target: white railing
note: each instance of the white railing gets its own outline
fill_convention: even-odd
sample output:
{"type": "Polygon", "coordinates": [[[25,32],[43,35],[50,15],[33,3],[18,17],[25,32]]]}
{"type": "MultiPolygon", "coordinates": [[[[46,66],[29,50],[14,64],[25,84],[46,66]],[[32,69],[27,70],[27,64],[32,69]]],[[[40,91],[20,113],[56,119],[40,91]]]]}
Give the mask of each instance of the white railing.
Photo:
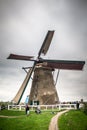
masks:
{"type": "MultiPolygon", "coordinates": [[[[31,111],[32,111],[36,110],[34,109],[38,107],[39,108],[42,110],[52,110],[57,109],[61,110],[62,109],[76,109],[76,104],[57,104],[55,105],[29,105],[31,111]]],[[[8,105],[8,110],[14,109],[15,110],[25,110],[25,105],[8,105]]]]}
{"type": "Polygon", "coordinates": [[[59,104],[59,110],[64,109],[77,109],[76,104],[59,104]]]}

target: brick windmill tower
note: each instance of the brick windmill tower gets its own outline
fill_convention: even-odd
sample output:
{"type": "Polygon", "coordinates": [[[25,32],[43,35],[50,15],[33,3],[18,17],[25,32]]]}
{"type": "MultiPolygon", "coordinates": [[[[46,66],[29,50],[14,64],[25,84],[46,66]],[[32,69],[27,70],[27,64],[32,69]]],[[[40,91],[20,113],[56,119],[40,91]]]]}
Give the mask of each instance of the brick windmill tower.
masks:
{"type": "Polygon", "coordinates": [[[16,95],[13,99],[13,101],[17,104],[19,104],[22,97],[29,81],[32,75],[33,75],[33,77],[31,89],[29,99],[30,104],[41,104],[39,105],[45,104],[43,105],[51,104],[55,104],[59,102],[59,100],[58,96],[54,82],[53,76],[52,73],[55,69],[60,69],[77,70],[82,70],[85,63],[85,61],[73,61],[57,60],[53,59],[51,60],[47,59],[43,59],[41,58],[41,54],[47,55],[46,54],[47,52],[51,43],[53,37],[54,31],[48,31],[48,32],[42,45],[38,53],[38,55],[36,59],[35,60],[33,56],[27,56],[11,54],[10,55],[8,58],[8,59],[25,60],[34,62],[32,67],[30,69],[29,67],[23,68],[27,73],[27,74],[21,86],[16,95]]]}

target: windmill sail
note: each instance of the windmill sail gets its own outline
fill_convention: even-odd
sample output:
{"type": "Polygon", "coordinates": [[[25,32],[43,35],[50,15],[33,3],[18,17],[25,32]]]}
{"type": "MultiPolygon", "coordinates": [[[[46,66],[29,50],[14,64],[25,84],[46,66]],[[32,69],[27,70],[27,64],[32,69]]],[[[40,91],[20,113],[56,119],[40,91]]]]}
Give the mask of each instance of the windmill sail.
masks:
{"type": "Polygon", "coordinates": [[[44,41],[38,54],[38,59],[40,56],[42,52],[44,55],[47,53],[47,52],[51,43],[53,37],[54,31],[48,31],[48,32],[44,41]]]}
{"type": "Polygon", "coordinates": [[[27,61],[31,60],[34,61],[32,60],[33,56],[26,56],[13,54],[10,54],[8,58],[6,59],[8,59],[21,60],[29,60],[27,61]]]}
{"type": "Polygon", "coordinates": [[[31,67],[29,70],[30,71],[28,71],[23,83],[22,84],[18,92],[12,101],[17,104],[19,104],[20,101],[25,90],[29,80],[35,67],[35,64],[32,69],[31,67]]]}
{"type": "Polygon", "coordinates": [[[82,70],[85,63],[85,61],[75,61],[61,60],[50,60],[42,59],[38,62],[42,62],[41,61],[43,62],[43,66],[48,67],[59,69],[63,69],[72,70],[82,70]]]}

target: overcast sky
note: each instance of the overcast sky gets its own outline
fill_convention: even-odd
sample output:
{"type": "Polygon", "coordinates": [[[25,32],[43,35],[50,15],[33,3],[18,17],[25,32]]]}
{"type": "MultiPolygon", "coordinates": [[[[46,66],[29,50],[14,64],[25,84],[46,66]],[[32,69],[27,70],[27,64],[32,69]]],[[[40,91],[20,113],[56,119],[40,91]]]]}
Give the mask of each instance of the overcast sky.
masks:
{"type": "MultiPolygon", "coordinates": [[[[32,55],[36,57],[46,35],[48,30],[55,30],[54,37],[53,37],[51,45],[48,52],[46,56],[42,57],[45,58],[63,60],[79,60],[86,61],[83,71],[60,70],[60,72],[57,85],[56,86],[58,93],[60,101],[76,101],[82,99],[86,100],[87,102],[87,1],[85,0],[0,0],[0,101],[10,101],[13,99],[21,85],[26,75],[26,74],[22,69],[22,67],[31,66],[32,66],[32,62],[24,61],[8,60],[6,59],[9,55],[11,53],[26,55],[32,55]]],[[[24,101],[30,89],[31,85],[31,79],[24,94],[22,101],[24,101]]]]}

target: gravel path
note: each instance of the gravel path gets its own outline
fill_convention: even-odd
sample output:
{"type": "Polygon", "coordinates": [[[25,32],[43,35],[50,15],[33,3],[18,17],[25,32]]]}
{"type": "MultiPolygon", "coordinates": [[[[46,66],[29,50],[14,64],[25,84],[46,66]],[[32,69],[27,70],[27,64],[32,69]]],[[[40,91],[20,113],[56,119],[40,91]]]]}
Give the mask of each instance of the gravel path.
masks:
{"type": "Polygon", "coordinates": [[[58,117],[62,114],[69,111],[70,110],[66,110],[64,111],[58,112],[58,114],[54,116],[51,120],[49,127],[49,130],[59,130],[58,125],[58,117]]]}

